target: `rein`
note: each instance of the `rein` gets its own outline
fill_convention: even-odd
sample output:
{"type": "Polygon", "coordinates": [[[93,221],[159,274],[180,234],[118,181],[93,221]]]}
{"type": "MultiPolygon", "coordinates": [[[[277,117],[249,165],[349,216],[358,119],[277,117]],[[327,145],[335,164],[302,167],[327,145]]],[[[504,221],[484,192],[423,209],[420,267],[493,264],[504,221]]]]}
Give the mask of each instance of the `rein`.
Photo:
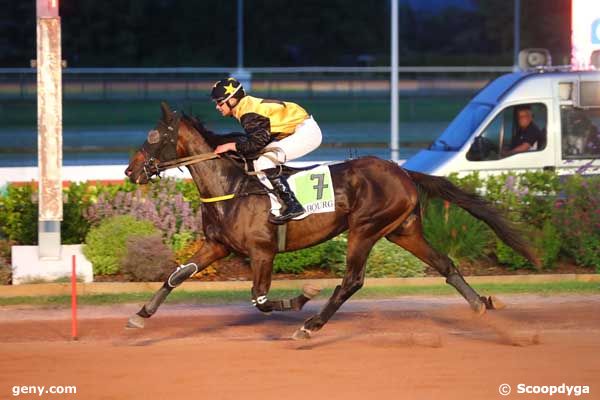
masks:
{"type": "MultiPolygon", "coordinates": [[[[160,177],[160,172],[170,169],[191,165],[205,161],[214,159],[221,158],[219,155],[212,152],[208,152],[195,155],[179,158],[169,161],[155,163],[152,165],[156,171],[156,175],[160,177]]],[[[240,192],[207,198],[200,197],[199,200],[203,203],[209,203],[229,200],[238,197],[243,197],[256,194],[265,194],[269,192],[269,190],[265,188],[264,190],[251,192],[240,192]]],[[[282,165],[276,157],[266,154],[266,153],[274,151],[283,151],[279,148],[271,147],[273,148],[265,149],[259,153],[262,156],[266,157],[275,163],[279,169],[279,175],[282,171],[282,165]]],[[[239,154],[234,157],[241,159],[243,161],[244,171],[248,176],[255,176],[259,173],[256,171],[248,171],[248,166],[245,158],[239,154]]],[[[233,162],[232,158],[226,157],[231,161],[233,162]]]]}
{"type": "MultiPolygon", "coordinates": [[[[221,158],[221,156],[212,152],[203,153],[180,158],[175,158],[168,161],[160,161],[151,154],[149,150],[143,147],[144,163],[143,170],[149,181],[152,175],[157,175],[160,179],[160,173],[166,170],[194,164],[214,159],[221,158]]],[[[151,143],[151,144],[161,146],[157,149],[160,150],[166,141],[172,147],[171,152],[176,154],[175,149],[178,135],[180,115],[174,120],[175,124],[167,124],[167,132],[156,132],[164,138],[151,143]]],[[[270,191],[265,188],[264,190],[251,192],[238,192],[215,197],[205,198],[200,197],[201,203],[208,203],[215,202],[256,194],[265,194],[270,191]]],[[[274,163],[279,169],[278,175],[282,173],[282,163],[274,156],[266,154],[270,152],[281,152],[284,156],[285,163],[285,154],[281,148],[277,147],[263,148],[257,155],[266,157],[274,163]]],[[[255,176],[261,171],[249,171],[246,158],[239,154],[232,156],[241,160],[243,164],[243,169],[246,175],[251,176],[255,176]]],[[[227,159],[232,162],[241,169],[230,156],[226,156],[227,159]]]]}
{"type": "Polygon", "coordinates": [[[179,158],[169,161],[161,162],[160,161],[156,167],[159,173],[168,169],[177,168],[184,166],[195,164],[200,162],[218,158],[220,156],[212,152],[208,152],[195,155],[179,158]]]}
{"type": "MultiPolygon", "coordinates": [[[[154,166],[159,173],[168,169],[177,168],[184,166],[195,164],[200,162],[218,158],[220,158],[220,156],[211,152],[174,159],[170,161],[160,162],[154,166]]],[[[285,155],[281,148],[275,147],[270,147],[272,148],[264,149],[258,154],[267,158],[273,162],[279,169],[279,173],[281,173],[282,167],[282,163],[274,156],[267,154],[270,152],[280,152],[285,155]]],[[[235,156],[243,161],[244,169],[246,175],[253,176],[257,175],[260,172],[254,171],[248,171],[248,168],[246,158],[240,155],[235,156]]]]}

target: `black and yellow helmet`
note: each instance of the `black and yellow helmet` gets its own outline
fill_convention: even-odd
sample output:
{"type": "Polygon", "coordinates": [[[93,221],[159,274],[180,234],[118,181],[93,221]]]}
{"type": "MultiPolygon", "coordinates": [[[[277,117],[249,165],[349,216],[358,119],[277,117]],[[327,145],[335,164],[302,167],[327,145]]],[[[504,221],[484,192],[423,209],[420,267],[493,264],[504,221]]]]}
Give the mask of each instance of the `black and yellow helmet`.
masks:
{"type": "Polygon", "coordinates": [[[243,87],[239,81],[232,77],[220,80],[214,84],[211,93],[211,97],[215,102],[220,103],[225,102],[231,98],[234,97],[239,99],[245,96],[245,92],[243,87]]]}

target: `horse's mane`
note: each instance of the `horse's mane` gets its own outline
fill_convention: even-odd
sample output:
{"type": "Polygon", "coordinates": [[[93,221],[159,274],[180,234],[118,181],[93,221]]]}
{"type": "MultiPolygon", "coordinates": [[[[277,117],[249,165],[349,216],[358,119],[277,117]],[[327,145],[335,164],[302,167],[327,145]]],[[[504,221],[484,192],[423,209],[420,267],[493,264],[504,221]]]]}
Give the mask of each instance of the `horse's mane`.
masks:
{"type": "Polygon", "coordinates": [[[237,138],[246,134],[239,132],[234,132],[227,134],[218,134],[211,131],[207,129],[203,123],[199,118],[195,116],[182,113],[182,118],[194,128],[205,140],[214,150],[218,145],[234,141],[237,138]]]}

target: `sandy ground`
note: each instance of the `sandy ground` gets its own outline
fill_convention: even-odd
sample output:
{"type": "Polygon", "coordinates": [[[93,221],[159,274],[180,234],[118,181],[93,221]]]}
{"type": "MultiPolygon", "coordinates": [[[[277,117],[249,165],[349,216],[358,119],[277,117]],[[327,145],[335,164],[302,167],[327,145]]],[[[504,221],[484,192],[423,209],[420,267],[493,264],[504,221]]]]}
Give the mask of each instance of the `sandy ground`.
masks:
{"type": "Polygon", "coordinates": [[[600,400],[600,295],[501,296],[509,307],[476,318],[459,297],[403,297],[390,300],[350,300],[324,329],[307,342],[288,339],[294,330],[323,304],[321,300],[310,304],[301,313],[275,313],[265,316],[246,304],[220,306],[166,305],[141,330],[123,329],[127,317],[138,309],[138,304],[79,308],[79,341],[70,340],[69,309],[42,310],[30,307],[0,307],[0,398],[121,399],[402,399],[562,399],[576,396],[516,393],[518,384],[535,385],[588,385],[591,391],[576,398],[600,400]],[[18,385],[73,385],[77,387],[76,395],[25,394],[15,397],[11,388],[18,385]],[[511,385],[514,392],[504,398],[497,389],[504,383],[511,385]]]}

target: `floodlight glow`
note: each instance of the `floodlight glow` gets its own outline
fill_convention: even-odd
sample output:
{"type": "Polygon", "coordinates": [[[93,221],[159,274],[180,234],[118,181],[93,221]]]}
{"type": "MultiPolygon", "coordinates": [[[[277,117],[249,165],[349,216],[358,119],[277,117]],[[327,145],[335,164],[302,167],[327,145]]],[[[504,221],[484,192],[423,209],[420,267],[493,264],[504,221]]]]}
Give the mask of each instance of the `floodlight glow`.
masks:
{"type": "Polygon", "coordinates": [[[591,53],[595,50],[600,50],[600,1],[596,0],[572,0],[572,34],[571,43],[572,49],[571,58],[571,62],[573,66],[579,69],[590,69],[590,59],[591,53]]]}

